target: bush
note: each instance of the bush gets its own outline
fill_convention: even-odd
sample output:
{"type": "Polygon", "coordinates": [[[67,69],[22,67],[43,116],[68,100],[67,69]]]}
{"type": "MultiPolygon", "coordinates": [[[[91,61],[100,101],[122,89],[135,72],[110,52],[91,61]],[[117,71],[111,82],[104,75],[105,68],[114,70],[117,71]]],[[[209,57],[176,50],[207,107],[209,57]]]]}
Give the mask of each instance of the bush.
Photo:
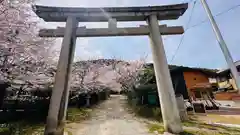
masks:
{"type": "Polygon", "coordinates": [[[139,86],[139,87],[127,92],[126,94],[127,96],[128,104],[133,111],[139,116],[152,119],[158,120],[158,121],[162,119],[161,111],[159,101],[157,92],[155,84],[151,84],[149,85],[145,85],[139,86]],[[151,98],[153,99],[150,99],[151,98]]]}
{"type": "Polygon", "coordinates": [[[130,91],[128,91],[127,95],[129,102],[132,102],[132,104],[141,105],[145,105],[153,107],[158,107],[160,106],[159,101],[157,90],[157,88],[156,84],[151,84],[147,85],[141,85],[138,87],[130,91]]]}
{"type": "Polygon", "coordinates": [[[133,108],[136,108],[134,109],[136,114],[142,117],[148,118],[156,120],[158,120],[158,121],[162,119],[161,110],[160,108],[156,107],[141,106],[137,106],[133,108]]]}

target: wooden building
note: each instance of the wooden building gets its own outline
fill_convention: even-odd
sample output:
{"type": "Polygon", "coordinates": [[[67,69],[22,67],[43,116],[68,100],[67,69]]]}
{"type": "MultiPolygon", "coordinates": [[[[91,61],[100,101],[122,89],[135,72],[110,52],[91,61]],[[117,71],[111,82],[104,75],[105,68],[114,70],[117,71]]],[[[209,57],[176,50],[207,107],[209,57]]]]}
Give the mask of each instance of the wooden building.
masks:
{"type": "MultiPolygon", "coordinates": [[[[218,71],[218,74],[217,78],[218,84],[220,89],[231,90],[237,90],[237,87],[235,81],[233,79],[230,69],[226,69],[218,71]]],[[[240,76],[240,60],[236,62],[235,63],[235,64],[239,73],[240,76]]]]}
{"type": "MultiPolygon", "coordinates": [[[[217,80],[218,85],[219,89],[219,93],[218,91],[215,95],[215,99],[220,100],[240,100],[240,95],[238,93],[239,90],[237,88],[235,80],[234,80],[232,75],[230,69],[226,69],[218,71],[217,80]]],[[[240,60],[236,62],[235,63],[235,64],[239,73],[240,76],[240,60]]]]}
{"type": "MultiPolygon", "coordinates": [[[[212,97],[212,91],[215,89],[217,89],[217,86],[213,87],[209,80],[211,78],[216,78],[217,74],[217,70],[200,68],[193,68],[181,66],[171,65],[169,65],[169,68],[172,80],[174,91],[175,89],[175,94],[179,94],[183,95],[184,99],[195,99],[202,95],[201,92],[206,92],[204,89],[200,90],[200,94],[199,91],[199,89],[197,90],[194,89],[201,84],[201,87],[206,87],[203,85],[206,85],[207,91],[210,91],[209,95],[210,94],[212,97]],[[210,89],[209,87],[210,84],[210,89]]],[[[153,68],[153,64],[147,64],[146,67],[150,67],[153,68]]]]}
{"type": "MultiPolygon", "coordinates": [[[[200,93],[206,91],[204,90],[211,91],[215,88],[213,87],[209,80],[211,78],[215,78],[217,74],[216,75],[216,70],[200,68],[194,68],[179,66],[170,66],[170,72],[172,76],[173,84],[174,86],[176,82],[175,79],[174,81],[175,77],[174,75],[176,71],[178,74],[182,74],[182,78],[185,80],[180,83],[185,83],[187,92],[188,94],[188,98],[190,97],[193,99],[199,98],[203,96],[201,96],[202,94],[200,93]],[[199,86],[201,86],[203,89],[199,90],[199,86]],[[206,89],[204,89],[204,87],[208,88],[206,89]],[[197,88],[198,90],[195,89],[197,88]]],[[[183,91],[175,89],[176,93],[177,93],[177,91],[183,91]]],[[[185,85],[183,84],[177,84],[180,85],[185,85]]],[[[184,96],[185,98],[187,97],[185,96],[184,96]]],[[[184,92],[180,92],[182,93],[184,92]]]]}

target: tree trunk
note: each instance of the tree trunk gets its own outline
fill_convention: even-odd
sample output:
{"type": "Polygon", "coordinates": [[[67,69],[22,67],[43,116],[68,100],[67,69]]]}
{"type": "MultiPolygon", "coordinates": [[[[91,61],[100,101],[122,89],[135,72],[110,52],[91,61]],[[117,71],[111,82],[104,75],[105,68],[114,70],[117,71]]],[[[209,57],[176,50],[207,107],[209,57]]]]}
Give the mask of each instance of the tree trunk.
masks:
{"type": "Polygon", "coordinates": [[[5,96],[7,87],[8,87],[8,84],[4,83],[2,84],[0,84],[0,89],[1,87],[0,94],[0,108],[2,108],[4,101],[5,96]]]}
{"type": "Polygon", "coordinates": [[[90,100],[91,96],[88,94],[86,97],[86,107],[89,107],[90,105],[90,100]]]}

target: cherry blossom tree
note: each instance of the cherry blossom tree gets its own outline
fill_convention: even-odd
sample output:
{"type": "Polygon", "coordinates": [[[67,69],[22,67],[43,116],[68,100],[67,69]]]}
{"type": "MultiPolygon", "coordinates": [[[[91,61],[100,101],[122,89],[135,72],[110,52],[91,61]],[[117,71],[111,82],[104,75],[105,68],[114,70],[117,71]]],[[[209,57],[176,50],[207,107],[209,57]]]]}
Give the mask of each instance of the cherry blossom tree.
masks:
{"type": "Polygon", "coordinates": [[[92,66],[88,72],[87,77],[86,75],[85,82],[86,84],[90,82],[96,83],[97,82],[103,85],[107,86],[113,90],[120,92],[122,90],[131,90],[134,86],[138,80],[139,74],[141,71],[142,73],[142,68],[145,62],[145,59],[141,59],[137,61],[132,61],[128,62],[120,60],[116,60],[112,59],[114,60],[108,60],[102,61],[104,60],[99,60],[97,61],[99,62],[92,66]],[[90,77],[92,79],[86,79],[90,77]]]}
{"type": "MultiPolygon", "coordinates": [[[[51,59],[56,55],[52,48],[55,40],[40,38],[38,35],[39,26],[38,28],[38,22],[32,11],[31,6],[33,1],[29,0],[1,0],[0,3],[0,80],[5,83],[10,84],[12,89],[16,88],[15,95],[19,95],[23,90],[33,89],[41,87],[46,87],[52,83],[53,77],[52,73],[48,71],[56,63],[51,59]]],[[[1,94],[0,100],[3,100],[6,90],[0,90],[0,96],[1,94]]]]}
{"type": "Polygon", "coordinates": [[[101,80],[103,79],[102,77],[106,75],[107,72],[110,72],[108,71],[113,69],[112,68],[108,68],[112,66],[112,63],[116,60],[110,60],[98,59],[100,60],[95,60],[81,61],[74,63],[73,66],[72,74],[71,83],[72,88],[78,89],[78,93],[81,93],[96,92],[102,88],[104,87],[108,87],[108,84],[101,80]],[[97,88],[98,86],[99,88],[99,89],[97,88]]]}
{"type": "Polygon", "coordinates": [[[124,91],[131,91],[137,83],[140,72],[141,73],[143,65],[144,65],[145,61],[143,60],[138,60],[140,61],[135,61],[129,62],[123,65],[117,66],[116,69],[115,69],[118,74],[117,80],[116,81],[121,84],[121,89],[124,91]]]}
{"type": "MultiPolygon", "coordinates": [[[[7,80],[7,82],[13,82],[19,80],[32,87],[29,88],[39,87],[45,84],[52,85],[54,79],[55,71],[55,66],[51,60],[54,59],[48,54],[53,54],[51,48],[53,46],[53,42],[51,39],[43,38],[38,37],[37,33],[39,29],[37,23],[31,8],[32,0],[15,0],[11,1],[7,0],[2,0],[0,4],[0,70],[1,80],[7,80]],[[48,72],[52,69],[54,69],[50,72],[48,72]]],[[[118,77],[118,83],[116,79],[118,75],[129,75],[133,77],[135,73],[134,73],[128,69],[126,71],[122,70],[118,72],[113,71],[121,62],[116,60],[109,60],[99,59],[101,60],[81,62],[81,65],[77,65],[77,62],[73,67],[73,71],[71,80],[71,84],[72,88],[76,88],[80,90],[92,91],[93,89],[90,87],[97,86],[108,86],[111,84],[117,84],[111,86],[114,87],[121,82],[121,85],[127,85],[123,81],[130,82],[122,77],[118,77]],[[103,79],[102,77],[107,75],[111,74],[112,78],[103,79]]]]}
{"type": "Polygon", "coordinates": [[[0,70],[1,80],[5,80],[9,83],[15,79],[20,79],[22,80],[27,77],[29,81],[30,75],[32,80],[35,75],[36,77],[40,72],[40,75],[45,72],[47,66],[53,62],[50,54],[54,54],[51,49],[54,43],[52,39],[46,39],[38,37],[38,24],[35,18],[31,8],[32,0],[1,0],[0,5],[0,70]]]}

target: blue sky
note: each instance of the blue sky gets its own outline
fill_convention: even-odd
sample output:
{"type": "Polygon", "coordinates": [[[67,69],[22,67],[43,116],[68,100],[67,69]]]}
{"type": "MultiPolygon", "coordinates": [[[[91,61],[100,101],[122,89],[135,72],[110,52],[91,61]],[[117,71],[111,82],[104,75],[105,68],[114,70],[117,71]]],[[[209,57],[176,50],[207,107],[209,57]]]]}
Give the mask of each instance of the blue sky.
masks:
{"type": "MultiPolygon", "coordinates": [[[[168,36],[164,36],[164,46],[168,61],[171,64],[181,65],[193,67],[218,68],[223,68],[227,67],[226,63],[211,27],[210,23],[207,21],[186,31],[184,39],[182,44],[177,52],[175,59],[171,61],[172,58],[175,53],[181,39],[181,35],[168,36]]],[[[151,56],[150,43],[148,37],[144,36],[140,36],[138,37],[112,37],[90,38],[79,38],[77,41],[75,56],[82,59],[97,58],[120,58],[126,60],[136,60],[147,55],[148,62],[152,60],[151,56]]],[[[88,7],[98,7],[121,6],[148,6],[152,5],[175,4],[191,0],[41,0],[36,3],[43,5],[52,6],[88,7]]],[[[240,60],[240,37],[238,33],[240,30],[239,23],[240,25],[240,7],[216,17],[215,18],[234,60],[240,60]]],[[[234,6],[240,4],[240,0],[207,0],[213,14],[217,14],[234,6]]],[[[206,14],[201,5],[200,0],[198,0],[194,9],[192,18],[189,27],[190,27],[202,21],[207,19],[206,14]]],[[[160,24],[174,25],[178,25],[186,27],[193,5],[193,1],[184,15],[177,20],[165,21],[160,22],[160,24]]],[[[127,22],[125,23],[118,23],[118,27],[138,26],[141,24],[147,24],[144,22],[127,22]]],[[[80,23],[79,26],[85,25],[88,27],[107,27],[107,23],[80,23]]],[[[64,26],[64,23],[43,23],[42,21],[43,27],[51,27],[64,26]]],[[[57,40],[56,44],[59,48],[62,40],[57,40]]]]}

